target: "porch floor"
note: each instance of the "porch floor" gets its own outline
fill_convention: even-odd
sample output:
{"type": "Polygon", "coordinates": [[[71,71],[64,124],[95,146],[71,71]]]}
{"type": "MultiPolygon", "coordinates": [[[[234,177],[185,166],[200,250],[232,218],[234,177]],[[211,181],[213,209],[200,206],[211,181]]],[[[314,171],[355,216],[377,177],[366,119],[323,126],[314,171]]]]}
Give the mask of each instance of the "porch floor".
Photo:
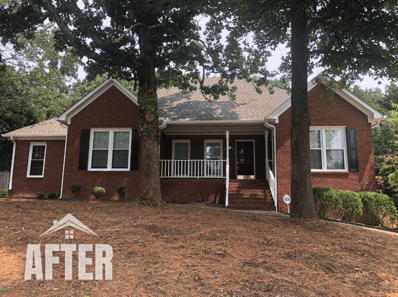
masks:
{"type": "Polygon", "coordinates": [[[228,208],[232,209],[247,210],[257,210],[276,211],[276,210],[272,196],[267,180],[263,179],[257,180],[247,180],[229,179],[229,189],[228,208]]]}

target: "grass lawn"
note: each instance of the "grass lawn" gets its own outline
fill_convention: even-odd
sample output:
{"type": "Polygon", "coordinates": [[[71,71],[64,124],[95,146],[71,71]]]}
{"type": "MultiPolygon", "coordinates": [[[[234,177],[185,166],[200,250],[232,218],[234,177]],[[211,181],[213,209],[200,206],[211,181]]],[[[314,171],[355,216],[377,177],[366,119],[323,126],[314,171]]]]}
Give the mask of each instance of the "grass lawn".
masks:
{"type": "MultiPolygon", "coordinates": [[[[121,203],[106,201],[49,201],[0,199],[0,296],[103,296],[398,296],[398,238],[396,234],[354,226],[322,221],[292,220],[286,216],[232,212],[225,209],[184,205],[168,205],[161,207],[149,207],[133,203],[121,203]],[[24,280],[27,245],[39,243],[41,247],[42,260],[44,265],[44,244],[56,243],[97,244],[110,244],[113,248],[113,280],[77,280],[77,253],[73,253],[73,280],[65,280],[64,252],[55,252],[53,256],[59,256],[60,263],[53,266],[53,280],[24,280]],[[99,235],[99,238],[76,230],[74,239],[65,239],[63,230],[42,237],[38,237],[52,226],[53,220],[60,220],[69,212],[99,235]]],[[[87,266],[87,272],[94,272],[94,266],[87,266]]],[[[88,252],[86,256],[94,258],[94,252],[88,252]]]]}

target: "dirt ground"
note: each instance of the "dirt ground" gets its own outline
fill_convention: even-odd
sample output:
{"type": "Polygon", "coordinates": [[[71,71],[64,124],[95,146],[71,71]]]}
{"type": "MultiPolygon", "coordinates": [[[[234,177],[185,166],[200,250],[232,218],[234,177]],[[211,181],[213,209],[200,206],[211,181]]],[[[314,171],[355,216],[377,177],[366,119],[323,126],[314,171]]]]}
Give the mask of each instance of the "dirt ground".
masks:
{"type": "MultiPolygon", "coordinates": [[[[286,216],[234,212],[219,208],[184,205],[168,205],[160,207],[150,207],[133,203],[122,203],[106,201],[45,201],[0,199],[0,295],[9,296],[191,296],[398,296],[398,236],[392,233],[331,222],[292,220],[286,216]],[[60,256],[60,264],[55,264],[53,270],[53,280],[24,280],[27,245],[40,243],[42,259],[44,264],[44,244],[74,243],[79,244],[110,244],[113,249],[113,280],[97,280],[83,281],[77,279],[78,264],[77,253],[73,253],[73,280],[65,280],[64,252],[54,252],[54,256],[60,256]],[[60,220],[69,212],[99,235],[99,238],[76,230],[74,239],[65,239],[63,230],[42,237],[38,237],[52,226],[53,220],[60,220]]],[[[94,266],[89,265],[86,272],[94,272],[94,266]]],[[[94,252],[88,252],[87,257],[94,257],[94,252]]]]}

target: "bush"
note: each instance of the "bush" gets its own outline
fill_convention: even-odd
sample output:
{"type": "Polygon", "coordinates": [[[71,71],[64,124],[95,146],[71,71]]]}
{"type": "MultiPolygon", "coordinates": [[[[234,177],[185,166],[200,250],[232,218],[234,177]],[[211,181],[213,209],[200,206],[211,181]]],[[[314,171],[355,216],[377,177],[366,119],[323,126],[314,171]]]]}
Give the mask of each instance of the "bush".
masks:
{"type": "Polygon", "coordinates": [[[52,191],[49,191],[47,194],[47,198],[51,199],[55,199],[59,197],[60,196],[57,196],[56,192],[52,191]]]}
{"type": "Polygon", "coordinates": [[[3,198],[9,198],[8,190],[6,189],[1,189],[0,192],[0,197],[3,198]]]}
{"type": "Polygon", "coordinates": [[[389,216],[391,222],[393,225],[398,216],[398,212],[396,207],[395,207],[393,199],[389,196],[372,192],[363,192],[359,194],[363,204],[364,216],[364,220],[367,225],[384,226],[384,219],[389,216]]]}
{"type": "Polygon", "coordinates": [[[76,199],[81,190],[81,186],[77,184],[74,184],[73,186],[72,184],[70,188],[72,193],[74,194],[74,195],[76,199]]]}
{"type": "Polygon", "coordinates": [[[397,154],[396,153],[394,154],[390,154],[386,156],[385,157],[381,167],[376,177],[376,181],[377,191],[380,193],[388,195],[388,196],[392,197],[393,195],[398,193],[398,186],[391,183],[391,180],[389,180],[389,176],[396,171],[398,164],[397,154]]]}
{"type": "Polygon", "coordinates": [[[95,187],[91,189],[91,194],[97,199],[101,196],[105,194],[105,189],[101,187],[95,187]]]}
{"type": "Polygon", "coordinates": [[[43,192],[38,192],[37,194],[37,198],[40,199],[45,199],[45,193],[43,192]]]}
{"type": "Polygon", "coordinates": [[[119,197],[122,201],[126,196],[126,187],[124,186],[119,187],[117,188],[117,192],[119,196],[119,197]]]}
{"type": "Polygon", "coordinates": [[[341,190],[337,192],[338,199],[339,199],[341,203],[340,214],[342,220],[345,221],[351,222],[355,217],[360,216],[363,214],[363,207],[361,199],[357,193],[350,191],[343,191],[341,190]]]}
{"type": "Polygon", "coordinates": [[[341,206],[341,202],[338,198],[336,191],[329,187],[314,187],[313,190],[313,195],[315,206],[315,207],[318,217],[323,218],[329,218],[331,210],[334,209],[339,209],[341,206]]]}

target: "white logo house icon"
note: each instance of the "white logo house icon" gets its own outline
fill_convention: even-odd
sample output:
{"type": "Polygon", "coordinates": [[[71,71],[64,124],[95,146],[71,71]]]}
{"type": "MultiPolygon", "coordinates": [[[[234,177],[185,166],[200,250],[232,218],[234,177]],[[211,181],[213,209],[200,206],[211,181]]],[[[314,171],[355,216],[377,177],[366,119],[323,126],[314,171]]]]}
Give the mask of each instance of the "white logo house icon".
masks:
{"type": "MultiPolygon", "coordinates": [[[[69,213],[65,217],[58,221],[56,220],[53,221],[53,226],[40,236],[41,236],[55,232],[61,230],[65,228],[72,227],[79,230],[96,236],[100,237],[92,231],[86,226],[82,223],[79,220],[69,213]]],[[[74,239],[73,230],[68,229],[66,230],[65,231],[65,239],[74,239]]]]}

